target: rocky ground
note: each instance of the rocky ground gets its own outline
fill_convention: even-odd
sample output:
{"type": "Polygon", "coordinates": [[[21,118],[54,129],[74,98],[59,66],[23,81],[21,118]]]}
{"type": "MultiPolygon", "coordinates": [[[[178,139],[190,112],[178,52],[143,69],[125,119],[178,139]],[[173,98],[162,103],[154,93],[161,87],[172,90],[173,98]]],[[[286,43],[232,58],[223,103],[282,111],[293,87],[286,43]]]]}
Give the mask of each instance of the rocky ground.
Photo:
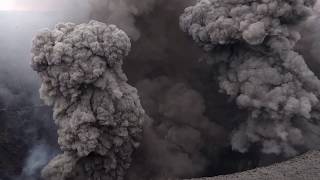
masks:
{"type": "Polygon", "coordinates": [[[320,180],[320,151],[312,151],[295,158],[282,163],[275,164],[270,166],[266,167],[259,168],[243,172],[229,175],[212,177],[211,178],[207,178],[191,179],[194,180],[320,180]]]}

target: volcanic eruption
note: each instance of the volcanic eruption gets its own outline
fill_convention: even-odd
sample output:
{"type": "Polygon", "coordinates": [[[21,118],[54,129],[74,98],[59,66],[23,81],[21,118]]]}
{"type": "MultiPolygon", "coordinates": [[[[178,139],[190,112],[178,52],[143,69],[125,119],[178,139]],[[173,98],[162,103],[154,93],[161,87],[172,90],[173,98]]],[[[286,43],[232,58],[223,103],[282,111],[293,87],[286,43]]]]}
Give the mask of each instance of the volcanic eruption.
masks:
{"type": "Polygon", "coordinates": [[[190,178],[216,175],[244,170],[280,161],[297,155],[308,150],[319,149],[320,129],[319,123],[320,113],[320,79],[309,67],[304,53],[300,56],[299,42],[308,43],[301,40],[300,26],[312,15],[316,0],[197,0],[111,0],[90,0],[91,10],[90,18],[100,20],[77,25],[72,23],[58,23],[54,29],[41,31],[33,40],[32,53],[32,69],[38,73],[41,80],[40,96],[47,105],[53,106],[53,118],[58,129],[58,140],[62,153],[53,158],[42,171],[42,178],[52,180],[74,179],[85,180],[107,179],[118,180],[158,180],[174,178],[190,178]],[[270,160],[265,163],[263,157],[270,160]]]}
{"type": "Polygon", "coordinates": [[[53,105],[54,111],[54,120],[58,127],[58,141],[63,153],[57,156],[43,169],[42,174],[45,179],[59,180],[72,178],[77,179],[116,179],[121,180],[130,165],[132,151],[138,147],[142,132],[142,125],[145,115],[138,98],[136,89],[126,83],[128,78],[122,71],[122,60],[128,53],[130,49],[130,41],[125,33],[113,25],[107,25],[92,20],[89,24],[76,25],[71,23],[58,24],[54,30],[45,30],[37,35],[34,39],[32,53],[32,67],[39,75],[42,81],[40,92],[42,99],[49,105],[53,105]]]}
{"type": "Polygon", "coordinates": [[[315,3],[315,0],[299,0],[287,1],[269,0],[263,1],[241,0],[211,0],[201,0],[194,6],[187,8],[180,19],[181,28],[192,36],[196,43],[211,55],[210,61],[218,67],[219,73],[218,79],[221,91],[232,97],[240,108],[247,110],[248,114],[247,120],[240,125],[234,132],[231,139],[232,148],[241,152],[246,152],[251,145],[258,143],[261,147],[261,151],[265,153],[284,154],[288,156],[296,155],[303,148],[312,149],[318,146],[319,130],[319,103],[320,81],[308,67],[303,57],[293,50],[296,43],[300,38],[300,34],[294,27],[312,13],[312,8],[315,3]]]}

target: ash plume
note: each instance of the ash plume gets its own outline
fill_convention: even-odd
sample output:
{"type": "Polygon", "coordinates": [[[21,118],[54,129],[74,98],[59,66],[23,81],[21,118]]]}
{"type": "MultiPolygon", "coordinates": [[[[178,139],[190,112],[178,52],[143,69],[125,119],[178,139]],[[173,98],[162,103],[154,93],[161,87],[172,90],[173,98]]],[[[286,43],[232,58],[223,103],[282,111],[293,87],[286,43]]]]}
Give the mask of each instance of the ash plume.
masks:
{"type": "Polygon", "coordinates": [[[49,105],[53,105],[54,119],[58,127],[58,142],[63,153],[55,157],[42,171],[43,178],[57,180],[70,179],[122,179],[130,165],[132,152],[139,146],[142,133],[142,125],[145,115],[138,98],[136,89],[127,84],[127,77],[122,71],[123,58],[129,53],[131,44],[128,36],[114,25],[108,25],[95,21],[89,23],[77,25],[71,23],[59,24],[52,30],[44,30],[34,38],[32,52],[32,68],[37,71],[42,81],[40,92],[41,98],[49,105]]]}
{"type": "MultiPolygon", "coordinates": [[[[219,162],[227,161],[220,156],[228,146],[228,134],[236,117],[235,113],[239,114],[233,104],[228,103],[226,97],[216,92],[216,85],[211,85],[211,70],[196,60],[202,53],[197,46],[193,44],[191,40],[181,32],[179,25],[179,18],[185,7],[192,4],[195,0],[156,0],[148,10],[136,15],[131,13],[124,17],[135,20],[133,24],[121,18],[116,14],[108,13],[107,1],[99,0],[92,8],[91,18],[110,23],[109,17],[115,18],[114,23],[126,30],[126,26],[132,27],[139,32],[139,38],[132,42],[132,49],[124,64],[123,68],[127,75],[130,83],[137,88],[143,106],[150,118],[144,125],[144,134],[142,144],[133,156],[133,162],[126,178],[138,180],[147,179],[186,178],[209,176],[213,174],[218,174],[221,169],[219,162]],[[190,143],[190,147],[184,145],[190,143]],[[186,102],[183,106],[181,101],[186,102]]],[[[122,3],[127,2],[126,7],[130,7],[130,2],[134,2],[138,6],[148,1],[140,0],[139,2],[131,1],[121,1],[122,3]]],[[[121,8],[116,8],[112,10],[120,14],[121,8]]],[[[128,36],[132,37],[130,31],[128,36]]]]}
{"type": "MultiPolygon", "coordinates": [[[[297,26],[312,13],[312,1],[281,1],[215,0],[199,1],[198,5],[188,8],[181,18],[180,26],[194,37],[197,43],[180,31],[179,18],[185,8],[194,4],[196,0],[90,0],[91,9],[90,18],[109,24],[114,24],[125,31],[132,40],[132,48],[122,66],[123,50],[117,52],[111,47],[112,57],[118,57],[120,52],[121,65],[109,66],[109,54],[91,54],[105,60],[107,65],[95,66],[99,60],[88,60],[83,64],[99,71],[84,69],[81,62],[90,57],[85,48],[78,51],[78,46],[71,43],[71,48],[65,48],[64,43],[70,44],[68,39],[86,29],[91,29],[91,25],[60,25],[69,28],[65,31],[56,29],[43,36],[47,44],[44,49],[46,60],[34,67],[39,73],[44,84],[51,82],[57,86],[43,86],[41,97],[54,105],[56,122],[59,129],[59,142],[64,153],[56,157],[43,171],[44,177],[50,179],[92,179],[106,175],[112,179],[122,178],[126,174],[124,179],[133,180],[204,177],[245,170],[263,165],[263,161],[275,162],[279,161],[278,156],[271,158],[267,155],[293,155],[304,150],[318,148],[319,144],[317,117],[318,98],[317,91],[318,81],[301,59],[295,61],[299,63],[294,67],[288,56],[299,57],[294,48],[310,63],[309,59],[316,59],[316,44],[311,58],[307,58],[308,52],[298,44],[309,44],[304,37],[296,45],[301,28],[297,26]],[[134,151],[123,146],[106,150],[99,147],[106,139],[111,142],[114,137],[119,137],[109,127],[116,129],[121,125],[101,125],[99,117],[100,108],[112,104],[116,107],[119,101],[112,98],[127,89],[127,80],[123,76],[122,67],[128,78],[128,83],[137,88],[142,105],[148,115],[143,125],[143,133],[141,132],[142,124],[132,124],[139,129],[138,135],[141,145],[134,151]],[[109,166],[111,161],[123,156],[119,163],[132,164],[118,171],[118,166],[109,166]],[[100,133],[82,136],[84,131],[96,127],[100,133]],[[196,60],[205,53],[208,53],[207,64],[196,60]],[[64,74],[72,73],[72,80],[64,79],[64,74]],[[125,155],[116,154],[121,149],[128,151],[125,155]],[[96,82],[106,82],[102,89],[96,82]],[[200,51],[196,44],[200,45],[206,51],[200,51]],[[105,104],[99,99],[111,99],[105,104]],[[239,161],[233,157],[234,153],[238,153],[239,161]],[[78,124],[70,119],[85,121],[78,124]],[[93,98],[89,97],[93,93],[100,94],[93,98]],[[85,73],[77,72],[81,66],[85,73]],[[115,81],[105,77],[117,77],[115,81]],[[113,91],[117,86],[125,88],[113,91]],[[91,105],[91,99],[97,104],[91,105]],[[232,151],[231,147],[241,153],[232,151]],[[114,171],[121,172],[115,175],[114,171]]],[[[139,103],[132,103],[126,110],[115,108],[115,112],[125,112],[141,108],[139,103]]],[[[137,92],[125,93],[131,102],[138,102],[137,92]]],[[[115,118],[107,107],[108,113],[103,112],[103,117],[115,118]]],[[[125,47],[117,43],[118,38],[110,37],[117,47],[125,47]]],[[[145,119],[141,111],[134,119],[145,119]]],[[[81,18],[76,23],[88,21],[81,18]]],[[[71,19],[59,19],[64,22],[71,19]]],[[[114,119],[122,121],[118,116],[114,119]]]]}
{"type": "Polygon", "coordinates": [[[139,91],[143,107],[147,107],[146,112],[152,119],[147,122],[144,127],[144,133],[141,150],[139,158],[133,166],[127,178],[130,179],[165,179],[178,177],[183,178],[201,176],[208,166],[209,162],[203,150],[213,146],[218,147],[221,139],[225,138],[226,133],[223,128],[215,123],[210,121],[204,114],[205,110],[204,99],[197,91],[193,89],[187,83],[179,82],[164,76],[153,79],[147,79],[140,82],[136,85],[139,91]]]}
{"type": "Polygon", "coordinates": [[[266,1],[234,0],[200,0],[195,6],[187,7],[180,19],[180,25],[183,31],[191,35],[195,42],[210,54],[210,60],[219,71],[218,80],[221,92],[231,96],[240,108],[248,112],[248,116],[245,122],[241,123],[232,135],[231,142],[233,149],[241,152],[245,152],[256,143],[260,146],[263,153],[270,154],[283,154],[287,156],[292,156],[304,149],[318,148],[319,128],[319,102],[320,82],[317,76],[310,70],[302,56],[293,50],[301,35],[295,27],[304,21],[312,12],[312,8],[315,3],[314,0],[301,0],[288,1],[270,0],[266,1]]]}

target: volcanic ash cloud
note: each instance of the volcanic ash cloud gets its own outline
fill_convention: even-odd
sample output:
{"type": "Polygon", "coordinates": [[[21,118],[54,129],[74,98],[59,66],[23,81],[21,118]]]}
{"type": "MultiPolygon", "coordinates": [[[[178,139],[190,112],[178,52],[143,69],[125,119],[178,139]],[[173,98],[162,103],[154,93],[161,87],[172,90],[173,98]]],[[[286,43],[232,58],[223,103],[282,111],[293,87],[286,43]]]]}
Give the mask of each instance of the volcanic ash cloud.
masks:
{"type": "Polygon", "coordinates": [[[113,179],[122,180],[130,165],[132,152],[139,146],[142,134],[142,125],[145,115],[135,88],[127,84],[127,78],[122,69],[123,58],[129,53],[131,46],[128,36],[114,25],[108,25],[95,21],[89,23],[77,25],[71,23],[59,24],[52,30],[45,30],[39,33],[33,40],[32,57],[32,67],[39,75],[42,81],[40,92],[41,98],[49,105],[53,105],[55,122],[58,127],[58,142],[63,153],[55,157],[42,171],[42,175],[45,179],[60,180],[71,178],[82,179],[113,179]]]}
{"type": "Polygon", "coordinates": [[[319,122],[319,109],[320,81],[306,64],[303,57],[292,49],[300,37],[300,33],[296,31],[295,25],[299,24],[311,14],[315,0],[262,0],[200,0],[196,5],[186,8],[180,19],[180,25],[183,31],[187,32],[204,50],[210,54],[211,60],[219,71],[218,79],[221,91],[231,96],[240,108],[248,112],[248,117],[234,132],[231,139],[232,148],[241,152],[247,152],[252,145],[259,145],[262,152],[269,154],[283,154],[289,156],[295,155],[302,149],[308,149],[319,148],[320,142],[318,142],[320,129],[319,122]]]}

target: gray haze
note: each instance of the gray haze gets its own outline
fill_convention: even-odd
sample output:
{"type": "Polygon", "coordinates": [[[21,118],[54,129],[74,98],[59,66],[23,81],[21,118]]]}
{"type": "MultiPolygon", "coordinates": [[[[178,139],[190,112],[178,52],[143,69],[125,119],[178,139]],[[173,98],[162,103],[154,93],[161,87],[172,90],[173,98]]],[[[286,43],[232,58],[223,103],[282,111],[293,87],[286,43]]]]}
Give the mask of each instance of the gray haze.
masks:
{"type": "MultiPolygon", "coordinates": [[[[0,178],[7,179],[38,179],[40,171],[50,158],[54,154],[59,150],[57,146],[55,127],[52,120],[52,114],[50,108],[44,107],[42,102],[39,99],[38,91],[39,83],[35,73],[33,73],[30,67],[30,56],[31,42],[34,35],[41,29],[45,27],[52,27],[57,23],[61,21],[71,21],[76,22],[87,21],[89,12],[88,3],[83,3],[77,12],[75,7],[80,7],[75,4],[75,1],[68,1],[68,6],[60,7],[58,1],[50,1],[56,6],[52,9],[43,10],[39,9],[32,9],[28,11],[0,11],[0,25],[1,23],[0,44],[0,107],[1,127],[0,133],[1,139],[0,152],[1,156],[0,171],[0,178]],[[33,150],[40,152],[43,154],[35,157],[33,150]]],[[[39,1],[26,2],[25,1],[19,1],[36,8],[39,1]]],[[[48,1],[40,1],[47,4],[48,1]]]]}

